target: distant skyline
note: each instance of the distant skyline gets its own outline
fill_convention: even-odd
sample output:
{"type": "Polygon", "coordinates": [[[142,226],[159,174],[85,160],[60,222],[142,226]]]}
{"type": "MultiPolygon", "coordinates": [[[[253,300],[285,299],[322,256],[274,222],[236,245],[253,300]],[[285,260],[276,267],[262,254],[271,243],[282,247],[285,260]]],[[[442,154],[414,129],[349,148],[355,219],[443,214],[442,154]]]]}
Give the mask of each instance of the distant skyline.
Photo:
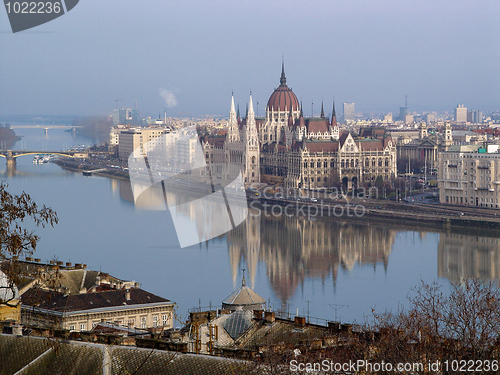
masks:
{"type": "Polygon", "coordinates": [[[500,109],[500,41],[500,8],[496,0],[444,0],[437,2],[429,0],[360,0],[299,2],[295,0],[267,2],[262,0],[237,2],[224,0],[169,2],[150,0],[109,0],[99,3],[87,0],[63,17],[29,30],[12,34],[5,9],[0,11],[0,116],[20,114],[47,115],[78,115],[111,114],[115,106],[134,108],[136,99],[142,115],[156,117],[166,109],[168,116],[228,115],[232,91],[243,115],[251,90],[255,102],[259,102],[259,115],[263,116],[268,98],[278,85],[283,54],[288,85],[302,102],[305,116],[309,116],[314,101],[314,112],[319,113],[322,101],[328,114],[335,98],[337,112],[341,114],[343,102],[356,103],[356,112],[399,112],[407,94],[409,111],[453,111],[458,104],[486,112],[500,109]]]}

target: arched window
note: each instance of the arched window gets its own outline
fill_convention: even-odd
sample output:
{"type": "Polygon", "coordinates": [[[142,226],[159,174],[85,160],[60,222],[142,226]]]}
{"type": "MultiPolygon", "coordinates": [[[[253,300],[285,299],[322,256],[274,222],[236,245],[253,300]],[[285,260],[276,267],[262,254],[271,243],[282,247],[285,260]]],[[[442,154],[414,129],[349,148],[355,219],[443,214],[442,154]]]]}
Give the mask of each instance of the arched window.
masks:
{"type": "Polygon", "coordinates": [[[252,160],[251,158],[252,164],[255,164],[256,159],[255,156],[252,156],[252,160]]]}

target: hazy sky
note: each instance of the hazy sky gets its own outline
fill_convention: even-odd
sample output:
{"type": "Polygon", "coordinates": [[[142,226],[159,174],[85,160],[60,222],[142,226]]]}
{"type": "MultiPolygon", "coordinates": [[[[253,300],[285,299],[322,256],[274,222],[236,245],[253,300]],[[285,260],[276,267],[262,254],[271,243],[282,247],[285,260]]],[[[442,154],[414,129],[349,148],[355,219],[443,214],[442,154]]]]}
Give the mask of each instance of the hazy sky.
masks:
{"type": "Polygon", "coordinates": [[[143,116],[157,116],[168,105],[168,115],[228,115],[232,90],[243,113],[251,89],[255,102],[260,101],[259,115],[263,115],[268,98],[279,83],[282,53],[284,54],[287,83],[303,103],[305,115],[311,115],[311,101],[317,114],[324,99],[326,112],[331,112],[333,96],[341,113],[343,102],[355,102],[357,111],[397,112],[407,94],[410,111],[453,111],[457,104],[485,111],[500,109],[500,3],[496,0],[336,0],[314,1],[231,0],[194,1],[186,0],[81,0],[75,8],[60,18],[24,32],[12,34],[5,9],[0,9],[0,114],[106,114],[116,107],[115,99],[120,99],[119,106],[133,107],[136,99],[143,116]]]}

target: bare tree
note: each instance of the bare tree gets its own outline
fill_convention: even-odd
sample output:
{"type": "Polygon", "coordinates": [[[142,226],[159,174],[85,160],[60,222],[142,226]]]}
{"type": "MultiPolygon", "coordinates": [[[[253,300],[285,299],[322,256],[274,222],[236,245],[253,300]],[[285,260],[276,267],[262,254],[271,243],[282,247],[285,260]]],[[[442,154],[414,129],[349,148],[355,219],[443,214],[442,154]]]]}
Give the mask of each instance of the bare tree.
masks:
{"type": "Polygon", "coordinates": [[[19,257],[32,255],[35,251],[40,238],[33,230],[29,230],[24,227],[25,221],[31,221],[35,226],[44,228],[47,225],[53,226],[58,223],[58,218],[56,213],[52,209],[45,206],[40,207],[24,192],[19,195],[13,195],[5,189],[9,186],[3,182],[0,185],[0,262],[3,272],[7,279],[2,284],[1,288],[11,290],[0,294],[5,296],[0,300],[0,304],[8,305],[13,307],[17,305],[14,304],[16,285],[26,276],[16,261],[19,257]]]}

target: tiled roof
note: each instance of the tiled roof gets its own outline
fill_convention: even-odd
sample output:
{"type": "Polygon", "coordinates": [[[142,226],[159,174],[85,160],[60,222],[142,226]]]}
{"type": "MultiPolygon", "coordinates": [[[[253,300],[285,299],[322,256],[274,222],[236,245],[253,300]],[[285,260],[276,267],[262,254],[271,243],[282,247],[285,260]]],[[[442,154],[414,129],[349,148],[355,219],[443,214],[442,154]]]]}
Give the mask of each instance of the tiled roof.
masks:
{"type": "Polygon", "coordinates": [[[338,151],[339,147],[339,142],[335,141],[306,141],[305,145],[308,150],[312,153],[325,152],[334,152],[338,151]]]}
{"type": "Polygon", "coordinates": [[[245,305],[262,304],[266,302],[265,299],[260,296],[251,289],[245,285],[243,285],[236,290],[223,300],[222,303],[228,305],[245,305]]]}
{"type": "Polygon", "coordinates": [[[361,146],[360,146],[362,151],[380,151],[384,149],[383,140],[373,139],[365,139],[367,140],[358,141],[361,146]]]}
{"type": "Polygon", "coordinates": [[[230,359],[201,355],[183,354],[172,352],[133,347],[123,347],[81,342],[62,342],[36,337],[22,337],[0,334],[0,374],[12,374],[24,368],[23,373],[32,375],[47,374],[91,375],[107,373],[111,375],[122,374],[151,375],[149,374],[168,375],[188,374],[193,375],[210,375],[235,374],[242,373],[242,369],[247,363],[230,359]],[[104,360],[104,353],[109,356],[109,361],[104,360]]]}
{"type": "Polygon", "coordinates": [[[130,288],[130,300],[126,300],[126,293],[125,289],[117,290],[113,290],[97,293],[86,293],[75,295],[64,295],[61,293],[33,288],[22,294],[21,301],[23,305],[36,306],[37,308],[63,312],[86,310],[109,307],[141,304],[171,302],[170,301],[138,288],[130,288]]]}
{"type": "Polygon", "coordinates": [[[320,132],[322,133],[329,132],[329,123],[328,119],[322,118],[310,118],[305,120],[306,122],[307,131],[310,133],[316,133],[320,132]]]}

